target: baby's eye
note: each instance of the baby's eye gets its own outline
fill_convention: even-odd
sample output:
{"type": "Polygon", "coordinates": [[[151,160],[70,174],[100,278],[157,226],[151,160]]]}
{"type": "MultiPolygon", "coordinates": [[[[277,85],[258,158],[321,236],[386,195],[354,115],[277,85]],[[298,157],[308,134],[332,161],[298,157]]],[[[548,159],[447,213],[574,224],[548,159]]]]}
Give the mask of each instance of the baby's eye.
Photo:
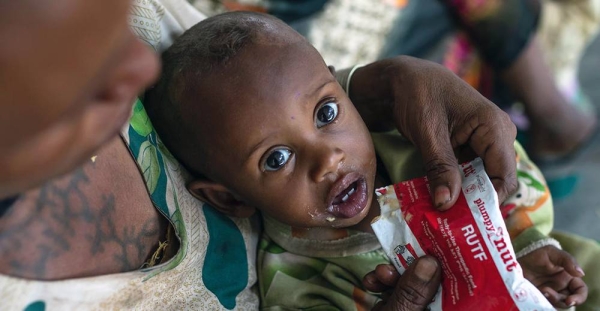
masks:
{"type": "Polygon", "coordinates": [[[327,102],[318,109],[316,115],[316,122],[317,128],[320,128],[334,121],[338,114],[338,104],[335,102],[327,102]]]}
{"type": "Polygon", "coordinates": [[[277,171],[287,163],[292,153],[290,149],[280,148],[282,149],[277,149],[272,152],[267,158],[264,164],[264,169],[267,171],[277,171]]]}

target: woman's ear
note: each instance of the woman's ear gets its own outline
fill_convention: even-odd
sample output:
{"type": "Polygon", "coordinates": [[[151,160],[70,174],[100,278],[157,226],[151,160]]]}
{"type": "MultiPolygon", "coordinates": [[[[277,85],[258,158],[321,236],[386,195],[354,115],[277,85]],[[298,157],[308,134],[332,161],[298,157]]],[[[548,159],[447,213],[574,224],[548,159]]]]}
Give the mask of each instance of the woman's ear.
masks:
{"type": "Polygon", "coordinates": [[[204,179],[198,179],[188,183],[187,187],[188,191],[195,197],[209,204],[223,214],[234,217],[246,218],[251,216],[255,213],[256,209],[247,205],[242,201],[237,199],[224,185],[204,179]]]}

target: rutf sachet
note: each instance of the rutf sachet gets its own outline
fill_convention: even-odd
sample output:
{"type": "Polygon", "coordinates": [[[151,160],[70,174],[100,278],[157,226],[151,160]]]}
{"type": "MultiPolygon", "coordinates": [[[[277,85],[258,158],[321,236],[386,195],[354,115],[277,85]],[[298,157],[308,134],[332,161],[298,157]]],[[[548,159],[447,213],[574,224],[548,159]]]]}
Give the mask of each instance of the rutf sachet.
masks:
{"type": "Polygon", "coordinates": [[[460,165],[463,177],[462,190],[456,204],[447,211],[441,212],[436,209],[431,202],[429,187],[426,177],[416,179],[377,189],[376,193],[381,209],[381,215],[373,220],[372,226],[384,250],[399,272],[403,273],[416,258],[429,254],[436,257],[442,268],[442,285],[429,307],[433,310],[555,310],[536,287],[524,278],[522,270],[518,262],[499,208],[498,197],[480,159],[460,165]]]}

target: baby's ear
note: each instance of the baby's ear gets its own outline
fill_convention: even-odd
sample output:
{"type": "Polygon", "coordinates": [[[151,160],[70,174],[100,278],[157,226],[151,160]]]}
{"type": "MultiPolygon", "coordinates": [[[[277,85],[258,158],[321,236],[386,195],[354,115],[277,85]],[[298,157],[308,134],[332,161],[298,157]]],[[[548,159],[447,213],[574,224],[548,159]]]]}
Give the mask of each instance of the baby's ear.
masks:
{"type": "Polygon", "coordinates": [[[188,191],[195,197],[209,204],[223,214],[234,217],[246,218],[251,216],[255,213],[256,209],[247,205],[242,201],[237,199],[224,185],[211,181],[203,179],[198,179],[188,183],[187,187],[188,191]]]}

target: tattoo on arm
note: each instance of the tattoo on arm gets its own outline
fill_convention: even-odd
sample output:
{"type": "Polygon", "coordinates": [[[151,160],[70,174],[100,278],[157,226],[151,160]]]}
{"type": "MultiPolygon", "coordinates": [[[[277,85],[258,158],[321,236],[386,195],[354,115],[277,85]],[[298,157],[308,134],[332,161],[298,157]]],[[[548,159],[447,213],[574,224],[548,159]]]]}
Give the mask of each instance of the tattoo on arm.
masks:
{"type": "Polygon", "coordinates": [[[119,216],[116,212],[114,193],[100,193],[100,204],[92,204],[87,194],[82,190],[82,186],[90,184],[84,169],[79,169],[66,180],[49,183],[31,195],[23,195],[0,218],[0,252],[12,258],[8,261],[12,274],[36,278],[43,278],[50,274],[47,270],[49,262],[70,251],[78,251],[71,248],[82,248],[75,243],[84,243],[92,256],[97,256],[110,251],[115,266],[121,271],[130,271],[140,267],[152,246],[148,246],[143,240],[159,235],[159,227],[154,218],[149,218],[140,227],[139,223],[117,227],[115,221],[119,216]],[[22,260],[23,257],[9,255],[18,254],[30,243],[36,243],[34,255],[28,254],[30,260],[22,260]],[[27,208],[21,202],[32,207],[26,216],[10,217],[16,213],[16,208],[27,208]],[[6,219],[11,219],[10,223],[2,223],[6,219]],[[81,226],[88,229],[81,233],[81,226]],[[44,237],[34,236],[41,232],[44,237]]]}

